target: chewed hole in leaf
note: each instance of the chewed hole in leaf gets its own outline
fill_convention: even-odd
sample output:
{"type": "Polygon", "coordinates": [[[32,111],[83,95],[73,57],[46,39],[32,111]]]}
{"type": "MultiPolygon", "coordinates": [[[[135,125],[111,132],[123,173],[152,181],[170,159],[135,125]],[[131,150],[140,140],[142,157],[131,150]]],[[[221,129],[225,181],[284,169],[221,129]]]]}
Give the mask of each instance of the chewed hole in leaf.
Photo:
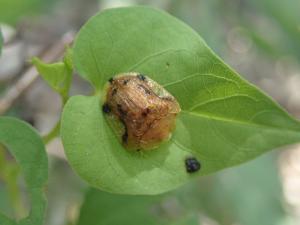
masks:
{"type": "Polygon", "coordinates": [[[180,111],[180,107],[175,98],[160,85],[145,75],[131,72],[133,73],[125,73],[109,79],[106,89],[106,94],[102,108],[103,112],[108,115],[108,120],[121,142],[127,149],[136,151],[145,150],[156,148],[162,143],[170,139],[172,131],[175,129],[176,116],[180,111]]]}
{"type": "Polygon", "coordinates": [[[6,215],[17,220],[24,218],[29,213],[30,203],[29,197],[26,188],[26,184],[20,167],[17,163],[15,159],[9,152],[4,145],[0,144],[0,197],[1,201],[0,206],[0,210],[6,215]]]}

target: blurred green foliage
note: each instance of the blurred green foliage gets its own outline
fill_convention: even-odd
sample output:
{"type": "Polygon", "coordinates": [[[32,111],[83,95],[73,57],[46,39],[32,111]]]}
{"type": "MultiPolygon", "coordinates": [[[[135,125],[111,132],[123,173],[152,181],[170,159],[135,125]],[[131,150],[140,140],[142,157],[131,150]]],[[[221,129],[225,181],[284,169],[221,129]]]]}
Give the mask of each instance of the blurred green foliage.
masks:
{"type": "Polygon", "coordinates": [[[213,49],[219,53],[223,51],[225,47],[224,42],[228,33],[228,29],[235,27],[240,27],[246,30],[248,35],[254,42],[259,50],[267,54],[267,57],[276,58],[282,56],[282,54],[291,54],[300,58],[300,12],[299,14],[300,2],[297,0],[289,0],[285,1],[275,0],[253,0],[249,1],[243,0],[230,0],[226,1],[220,0],[201,1],[195,0],[188,1],[180,0],[176,0],[171,2],[170,12],[186,22],[199,32],[213,49]]]}
{"type": "Polygon", "coordinates": [[[3,38],[1,28],[0,31],[0,57],[1,55],[3,42],[3,38]]]}
{"type": "Polygon", "coordinates": [[[1,0],[0,3],[0,22],[2,22],[10,24],[15,24],[21,20],[23,16],[28,15],[33,15],[37,13],[41,13],[49,8],[54,0],[1,0]]]}
{"type": "MultiPolygon", "coordinates": [[[[252,6],[252,11],[257,13],[262,19],[269,20],[270,23],[274,23],[274,27],[278,28],[278,33],[273,33],[267,35],[274,39],[274,43],[273,47],[280,49],[284,52],[289,52],[294,54],[300,57],[300,12],[299,14],[300,2],[297,0],[287,0],[283,1],[277,0],[254,0],[252,1],[247,1],[250,10],[252,6]]],[[[255,24],[252,19],[252,26],[255,30],[255,24]]],[[[260,30],[260,35],[263,36],[264,35],[260,30]]]]}
{"type": "Polygon", "coordinates": [[[0,205],[0,211],[1,211],[8,215],[12,215],[13,213],[12,214],[12,209],[11,204],[9,200],[9,195],[8,197],[7,192],[4,186],[1,185],[0,188],[0,200],[1,198],[0,205]]]}

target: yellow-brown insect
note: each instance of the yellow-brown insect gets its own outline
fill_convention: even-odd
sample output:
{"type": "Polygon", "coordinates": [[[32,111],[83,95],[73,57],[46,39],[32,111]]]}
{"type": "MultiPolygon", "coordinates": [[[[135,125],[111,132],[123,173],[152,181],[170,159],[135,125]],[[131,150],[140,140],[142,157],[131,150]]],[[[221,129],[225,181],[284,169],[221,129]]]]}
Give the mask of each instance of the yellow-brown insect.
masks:
{"type": "Polygon", "coordinates": [[[105,101],[103,107],[103,111],[118,119],[124,126],[122,133],[122,142],[125,147],[130,150],[137,150],[152,149],[158,146],[161,142],[169,139],[172,131],[175,127],[175,122],[176,116],[180,111],[180,106],[174,97],[161,86],[149,78],[139,73],[126,73],[109,80],[109,84],[105,101]]]}

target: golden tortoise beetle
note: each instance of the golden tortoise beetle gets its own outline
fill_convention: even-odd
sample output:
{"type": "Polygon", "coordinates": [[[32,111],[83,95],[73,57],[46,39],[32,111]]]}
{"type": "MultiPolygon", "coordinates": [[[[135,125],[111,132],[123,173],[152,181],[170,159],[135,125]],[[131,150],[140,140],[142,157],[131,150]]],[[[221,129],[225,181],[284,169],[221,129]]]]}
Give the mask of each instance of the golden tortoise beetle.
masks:
{"type": "Polygon", "coordinates": [[[180,112],[180,108],[179,104],[175,98],[161,86],[157,83],[144,75],[139,73],[132,72],[118,75],[115,77],[110,79],[107,87],[107,91],[102,109],[104,113],[108,114],[111,120],[118,120],[122,125],[122,132],[118,131],[120,127],[113,125],[114,129],[119,134],[122,144],[129,150],[146,150],[158,147],[160,143],[169,139],[173,130],[175,129],[176,116],[180,112]]]}

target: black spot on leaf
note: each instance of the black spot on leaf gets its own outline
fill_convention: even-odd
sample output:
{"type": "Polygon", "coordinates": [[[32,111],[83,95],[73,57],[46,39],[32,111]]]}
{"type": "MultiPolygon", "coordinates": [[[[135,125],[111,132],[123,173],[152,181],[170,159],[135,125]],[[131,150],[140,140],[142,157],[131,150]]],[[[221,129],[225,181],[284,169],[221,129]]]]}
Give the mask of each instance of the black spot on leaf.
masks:
{"type": "Polygon", "coordinates": [[[128,140],[128,133],[125,129],[124,135],[123,133],[122,138],[123,143],[125,143],[126,144],[128,140]]]}
{"type": "Polygon", "coordinates": [[[136,76],[141,80],[144,81],[146,80],[146,77],[142,74],[140,74],[136,76]]]}
{"type": "Polygon", "coordinates": [[[109,81],[110,84],[112,84],[114,80],[113,78],[110,78],[109,81]]]}
{"type": "Polygon", "coordinates": [[[106,113],[110,113],[111,111],[110,107],[109,106],[106,102],[102,107],[103,112],[106,113]]]}
{"type": "Polygon", "coordinates": [[[193,173],[199,171],[201,167],[201,165],[199,161],[194,157],[190,157],[186,159],[185,162],[186,171],[189,173],[193,173]]]}
{"type": "Polygon", "coordinates": [[[144,86],[140,84],[138,86],[145,91],[146,94],[149,95],[151,94],[151,91],[147,88],[144,86]]]}
{"type": "Polygon", "coordinates": [[[113,97],[117,92],[117,89],[113,89],[112,94],[113,97]]]}
{"type": "Polygon", "coordinates": [[[119,104],[117,104],[117,108],[119,113],[120,113],[120,115],[122,118],[126,116],[127,114],[128,113],[124,110],[123,109],[121,105],[119,104]]]}
{"type": "Polygon", "coordinates": [[[123,85],[127,85],[127,84],[129,81],[129,79],[123,81],[123,85]]]}

